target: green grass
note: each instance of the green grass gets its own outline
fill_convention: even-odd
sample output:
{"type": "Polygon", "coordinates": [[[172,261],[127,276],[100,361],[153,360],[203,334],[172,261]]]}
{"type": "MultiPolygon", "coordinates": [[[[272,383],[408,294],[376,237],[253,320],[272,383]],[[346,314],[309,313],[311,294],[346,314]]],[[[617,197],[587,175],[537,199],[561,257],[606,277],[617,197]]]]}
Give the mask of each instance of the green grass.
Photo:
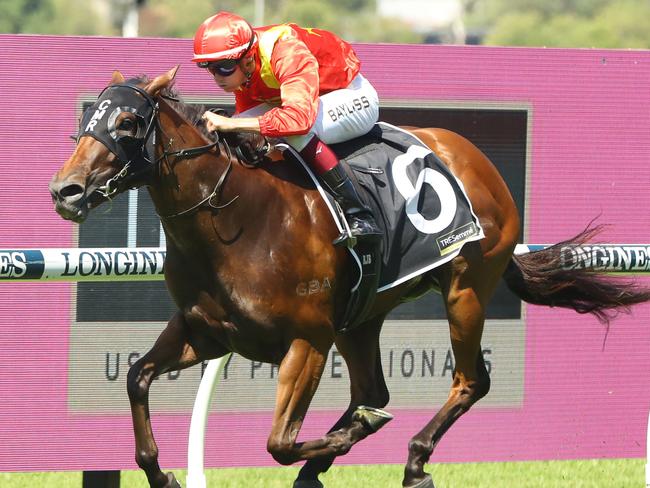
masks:
{"type": "MultiPolygon", "coordinates": [[[[599,460],[493,463],[443,464],[428,467],[437,488],[601,488],[635,488],[645,486],[644,459],[619,459],[615,460],[599,460]]],[[[229,488],[251,487],[262,488],[290,488],[299,468],[289,467],[285,468],[233,468],[207,470],[208,487],[229,488]]],[[[321,478],[326,488],[400,488],[403,467],[399,465],[373,466],[348,466],[334,467],[321,478]]],[[[49,487],[56,488],[82,488],[82,475],[78,472],[49,472],[45,473],[0,473],[0,487],[7,488],[49,487]]],[[[138,471],[123,471],[121,475],[121,488],[144,488],[148,486],[144,475],[138,471]]],[[[173,470],[184,487],[186,472],[182,470],[173,470]]]]}

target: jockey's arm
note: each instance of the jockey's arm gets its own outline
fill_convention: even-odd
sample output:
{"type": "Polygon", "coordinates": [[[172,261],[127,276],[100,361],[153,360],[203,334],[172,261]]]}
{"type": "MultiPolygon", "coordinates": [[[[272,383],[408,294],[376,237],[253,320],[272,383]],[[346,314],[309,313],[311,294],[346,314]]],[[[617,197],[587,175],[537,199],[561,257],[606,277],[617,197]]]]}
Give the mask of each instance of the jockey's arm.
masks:
{"type": "Polygon", "coordinates": [[[237,131],[238,132],[249,132],[260,133],[260,127],[259,118],[255,117],[233,118],[226,117],[210,112],[205,112],[202,118],[206,121],[207,127],[209,131],[217,130],[225,132],[237,131]]]}
{"type": "MultiPolygon", "coordinates": [[[[233,118],[221,116],[208,110],[202,117],[205,121],[209,131],[219,130],[226,132],[232,131],[251,132],[260,133],[259,121],[257,117],[242,117],[244,118],[233,117],[233,118]]],[[[258,105],[260,102],[249,96],[248,93],[239,89],[235,95],[235,114],[240,114],[258,105]]]]}
{"type": "MultiPolygon", "coordinates": [[[[282,137],[306,134],[311,128],[315,121],[318,109],[319,83],[318,63],[316,59],[303,42],[294,37],[278,40],[274,49],[271,62],[274,74],[280,84],[281,106],[273,108],[259,117],[227,118],[207,111],[203,117],[206,121],[209,130],[254,132],[271,137],[282,137]]],[[[239,104],[247,102],[249,100],[238,100],[239,104]]]]}
{"type": "Polygon", "coordinates": [[[281,106],[272,109],[260,116],[260,128],[263,135],[271,137],[283,137],[308,133],[315,121],[317,115],[319,102],[319,68],[318,61],[305,44],[296,37],[290,36],[278,40],[273,50],[271,61],[273,72],[280,84],[281,106]]]}

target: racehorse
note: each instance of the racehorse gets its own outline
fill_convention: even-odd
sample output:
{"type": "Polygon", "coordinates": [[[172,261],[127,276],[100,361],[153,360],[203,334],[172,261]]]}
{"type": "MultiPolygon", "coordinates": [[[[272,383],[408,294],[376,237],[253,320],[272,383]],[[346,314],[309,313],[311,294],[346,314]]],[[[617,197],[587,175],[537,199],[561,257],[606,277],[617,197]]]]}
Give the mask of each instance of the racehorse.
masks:
{"type": "Polygon", "coordinates": [[[131,187],[147,186],[163,225],[167,244],[165,275],[167,287],[178,308],[152,348],[129,369],[127,383],[134,428],[137,463],[145,472],[151,487],[180,487],[172,473],[163,474],[158,463],[158,449],[151,429],[148,394],[152,380],[163,373],[179,370],[233,351],[252,360],[279,364],[274,416],[266,447],[276,461],[284,465],[307,459],[293,487],[323,487],[317,477],[331,466],[335,457],[347,453],[355,443],[373,433],[392,417],[382,409],[390,401],[380,359],[379,335],[385,316],[407,296],[437,286],[446,307],[455,366],[449,397],[443,406],[409,442],[403,487],[433,488],[433,481],[423,468],[443,435],[462,414],[489,392],[490,379],[480,350],[486,307],[501,278],[522,300],[541,305],[567,307],[608,321],[614,313],[650,299],[650,291],[581,269],[570,269],[562,265],[561,246],[585,243],[597,230],[588,228],[573,239],[527,255],[512,255],[520,233],[518,212],[508,188],[494,166],[478,148],[458,134],[440,128],[408,129],[438,155],[463,185],[486,237],[464,245],[459,254],[447,263],[381,293],[363,324],[339,334],[337,326],[348,299],[353,279],[347,251],[330,244],[339,233],[323,201],[303,171],[295,171],[295,161],[283,165],[284,152],[272,150],[258,170],[245,165],[228,139],[211,137],[200,126],[201,111],[178,100],[171,88],[178,67],[149,80],[145,77],[127,80],[116,70],[109,85],[83,118],[75,151],[48,184],[57,212],[64,218],[81,224],[91,209],[131,187]],[[326,435],[313,441],[295,442],[322,374],[327,354],[334,343],[347,364],[351,385],[350,406],[326,435]],[[297,284],[327,277],[332,286],[323,293],[297,294],[297,284]]]}

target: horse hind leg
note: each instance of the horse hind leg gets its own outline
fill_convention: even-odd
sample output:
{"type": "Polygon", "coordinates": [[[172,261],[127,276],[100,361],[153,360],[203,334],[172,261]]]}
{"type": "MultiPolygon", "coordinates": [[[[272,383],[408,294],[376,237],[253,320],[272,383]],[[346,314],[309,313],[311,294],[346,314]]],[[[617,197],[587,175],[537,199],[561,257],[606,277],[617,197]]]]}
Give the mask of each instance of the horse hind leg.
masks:
{"type": "Polygon", "coordinates": [[[443,406],[423,429],[410,440],[408,458],[404,473],[403,486],[411,488],[434,488],[430,475],[424,472],[424,465],[429,459],[436,445],[447,431],[471,406],[488,393],[490,386],[490,379],[484,363],[480,344],[484,322],[484,308],[496,285],[499,273],[490,272],[480,258],[469,252],[454,259],[441,274],[440,282],[449,320],[451,343],[455,361],[455,367],[451,389],[447,400],[443,406]]]}
{"type": "MultiPolygon", "coordinates": [[[[385,317],[381,316],[365,323],[345,334],[337,336],[336,341],[337,349],[346,362],[350,376],[351,399],[348,408],[328,432],[329,436],[339,436],[339,443],[346,443],[344,450],[349,450],[353,444],[377,430],[393,417],[381,410],[377,412],[365,409],[357,410],[361,406],[381,409],[388,404],[389,394],[385,381],[381,362],[379,338],[382,323],[385,317]],[[371,415],[376,414],[377,423],[370,426],[359,417],[361,412],[371,415]]],[[[294,484],[294,488],[318,488],[323,486],[317,477],[329,469],[337,455],[327,455],[308,460],[302,468],[294,484]]]]}

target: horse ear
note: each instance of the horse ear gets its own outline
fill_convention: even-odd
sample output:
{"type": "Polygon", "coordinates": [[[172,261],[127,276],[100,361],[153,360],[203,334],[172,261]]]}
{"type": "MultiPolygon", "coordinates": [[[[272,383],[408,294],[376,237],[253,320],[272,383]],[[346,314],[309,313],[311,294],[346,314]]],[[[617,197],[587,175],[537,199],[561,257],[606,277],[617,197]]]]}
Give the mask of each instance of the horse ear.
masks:
{"type": "Polygon", "coordinates": [[[172,84],[180,65],[176,65],[175,67],[171,69],[166,73],[160,75],[151,81],[144,89],[152,96],[157,94],[160,90],[169,86],[172,84]]]}
{"type": "Polygon", "coordinates": [[[112,75],[111,83],[110,84],[112,85],[122,83],[126,80],[119,70],[115,70],[112,75]]]}

